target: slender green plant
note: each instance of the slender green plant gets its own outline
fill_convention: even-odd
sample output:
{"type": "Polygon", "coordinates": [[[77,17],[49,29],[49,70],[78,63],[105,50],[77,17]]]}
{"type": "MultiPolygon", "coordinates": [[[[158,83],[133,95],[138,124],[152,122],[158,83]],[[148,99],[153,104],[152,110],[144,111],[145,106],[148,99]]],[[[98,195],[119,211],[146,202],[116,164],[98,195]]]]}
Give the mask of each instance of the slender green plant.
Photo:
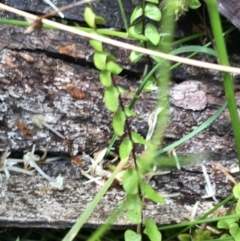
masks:
{"type": "Polygon", "coordinates": [[[239,222],[240,224],[240,183],[236,184],[233,189],[233,194],[234,196],[237,200],[236,209],[235,207],[236,214],[238,214],[239,216],[237,217],[232,217],[231,219],[227,219],[219,220],[217,224],[217,226],[220,230],[221,229],[228,231],[230,233],[225,233],[220,237],[221,239],[226,238],[234,238],[232,239],[236,241],[240,240],[240,227],[239,222]]]}

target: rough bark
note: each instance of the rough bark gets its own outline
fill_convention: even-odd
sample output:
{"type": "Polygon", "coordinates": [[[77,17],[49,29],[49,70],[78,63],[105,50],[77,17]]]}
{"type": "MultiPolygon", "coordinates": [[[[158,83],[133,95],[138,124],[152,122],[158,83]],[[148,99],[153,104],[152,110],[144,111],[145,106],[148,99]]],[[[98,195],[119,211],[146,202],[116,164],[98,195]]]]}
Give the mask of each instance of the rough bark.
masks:
{"type": "MultiPolygon", "coordinates": [[[[1,86],[1,148],[9,147],[13,150],[23,151],[30,148],[34,142],[39,150],[43,150],[48,142],[51,142],[49,149],[50,152],[67,153],[71,155],[75,155],[80,152],[85,152],[90,153],[97,148],[101,149],[107,145],[108,141],[112,134],[111,129],[111,114],[105,108],[103,100],[103,88],[98,80],[98,72],[93,69],[75,64],[69,64],[61,60],[48,57],[44,54],[34,53],[23,51],[14,51],[3,49],[1,52],[1,67],[2,71],[1,86]],[[50,124],[56,129],[60,131],[67,138],[64,140],[58,137],[45,128],[40,129],[32,124],[32,117],[39,114],[45,116],[50,124]]],[[[136,107],[136,111],[142,118],[138,120],[133,120],[133,126],[143,133],[147,131],[147,117],[153,111],[155,103],[155,98],[146,94],[140,98],[136,107]],[[147,104],[141,104],[141,98],[148,100],[147,104]]],[[[118,78],[119,85],[125,87],[132,92],[136,90],[138,83],[128,79],[124,79],[118,78]]]]}
{"type": "MultiPolygon", "coordinates": [[[[105,25],[110,27],[124,29],[123,23],[119,9],[118,2],[116,1],[101,0],[101,2],[93,3],[93,8],[95,12],[105,18],[106,22],[105,25]]],[[[3,3],[16,8],[26,11],[33,12],[39,14],[46,13],[52,11],[50,7],[41,0],[36,1],[12,0],[2,0],[3,3]]],[[[75,7],[64,12],[65,18],[74,21],[80,22],[84,22],[83,15],[84,6],[78,6],[80,7],[75,7]]],[[[128,20],[132,11],[135,5],[130,1],[125,0],[123,3],[124,9],[128,20]]],[[[58,7],[69,5],[74,2],[70,0],[60,0],[55,2],[58,7]]],[[[58,17],[58,15],[55,16],[58,17]]]]}
{"type": "MultiPolygon", "coordinates": [[[[90,153],[97,148],[101,149],[106,146],[111,135],[111,115],[105,108],[103,100],[103,88],[98,80],[98,72],[93,69],[75,64],[69,64],[59,59],[53,59],[43,54],[3,49],[1,53],[1,140],[1,148],[9,147],[13,150],[23,151],[30,148],[35,142],[38,149],[43,151],[46,144],[50,142],[49,151],[74,155],[84,151],[90,153]],[[32,122],[33,116],[40,114],[47,117],[48,123],[61,132],[66,137],[64,141],[46,128],[38,129],[32,122]]],[[[171,118],[165,137],[173,141],[179,139],[211,116],[224,101],[224,94],[222,86],[218,83],[199,81],[184,82],[172,87],[170,98],[172,106],[170,110],[171,118]]],[[[233,151],[234,147],[229,118],[227,112],[207,130],[180,147],[180,151],[191,152],[209,150],[222,150],[226,153],[233,151]]],[[[146,135],[147,129],[147,119],[149,115],[155,108],[157,93],[144,93],[137,102],[135,110],[141,118],[132,120],[132,124],[141,134],[146,135]]],[[[133,93],[139,84],[135,81],[124,78],[117,82],[133,93]]],[[[132,97],[125,96],[126,101],[132,97]]]]}
{"type": "MultiPolygon", "coordinates": [[[[11,27],[2,25],[1,30],[1,94],[1,148],[8,146],[13,150],[22,151],[31,148],[32,144],[36,142],[38,150],[43,150],[47,142],[51,142],[49,152],[67,153],[73,155],[84,151],[90,153],[97,147],[101,148],[105,147],[111,135],[110,129],[111,115],[105,109],[102,97],[103,93],[103,88],[98,80],[98,72],[93,68],[91,62],[81,62],[90,51],[87,42],[80,38],[75,39],[68,34],[67,36],[58,31],[50,31],[44,30],[39,38],[33,35],[29,36],[24,35],[22,28],[11,27]],[[37,114],[46,115],[49,122],[67,138],[63,140],[45,128],[40,129],[32,124],[32,117],[37,114]],[[24,130],[18,122],[26,124],[29,128],[24,130]],[[68,48],[64,48],[64,52],[59,51],[72,39],[68,48]],[[65,54],[70,54],[77,58],[67,58],[65,54]],[[81,45],[76,46],[81,41],[81,45]],[[28,133],[23,133],[29,129],[28,133]]],[[[197,72],[197,76],[205,74],[206,79],[196,82],[192,81],[173,86],[170,96],[172,106],[170,110],[171,116],[170,126],[165,135],[166,139],[177,140],[211,116],[224,101],[224,93],[222,84],[209,78],[205,73],[184,65],[181,69],[186,73],[197,72]]],[[[216,135],[214,146],[221,148],[228,148],[233,151],[233,143],[229,119],[226,114],[221,120],[212,125],[207,132],[202,133],[200,137],[209,140],[212,135],[216,135]],[[217,145],[219,140],[222,146],[217,145]]],[[[141,134],[145,135],[147,131],[147,118],[154,109],[157,96],[156,92],[142,94],[137,102],[136,109],[141,118],[137,120],[133,120],[133,124],[141,134]]],[[[118,78],[118,83],[134,94],[139,84],[137,80],[130,76],[124,78],[118,78]]],[[[209,143],[201,141],[195,144],[184,146],[181,150],[185,152],[209,149],[209,143]]],[[[126,61],[127,51],[120,50],[118,63],[130,66],[126,61]]],[[[125,96],[127,102],[131,97],[125,96]]],[[[238,84],[235,89],[238,91],[238,84]]]]}
{"type": "MultiPolygon", "coordinates": [[[[20,174],[11,173],[10,179],[6,181],[5,176],[1,174],[0,191],[0,226],[43,227],[67,227],[74,223],[79,215],[85,210],[88,203],[92,200],[98,189],[94,184],[84,185],[79,168],[75,163],[71,163],[69,157],[84,152],[89,154],[97,148],[101,150],[106,146],[112,134],[111,125],[111,114],[105,110],[103,99],[103,88],[98,80],[98,72],[92,67],[91,58],[87,63],[85,58],[91,54],[87,41],[75,36],[67,35],[57,31],[43,31],[39,38],[22,34],[23,29],[5,26],[0,26],[0,149],[9,147],[15,156],[22,156],[23,151],[30,150],[33,144],[36,144],[36,150],[43,152],[47,143],[49,146],[49,153],[57,153],[68,157],[49,165],[43,165],[43,169],[51,176],[55,177],[60,174],[65,177],[64,190],[60,191],[51,190],[47,181],[37,174],[33,177],[20,174]],[[48,118],[48,123],[63,134],[67,139],[61,139],[45,128],[40,129],[32,124],[32,117],[38,113],[48,118]]],[[[224,103],[224,92],[221,82],[206,78],[200,81],[194,79],[171,86],[170,97],[171,106],[169,127],[166,132],[164,145],[176,141],[206,120],[224,103]]],[[[187,205],[193,205],[195,201],[200,200],[200,206],[198,210],[198,216],[206,212],[214,203],[201,199],[205,192],[205,182],[199,165],[186,167],[181,171],[172,171],[168,174],[156,177],[151,181],[151,185],[160,192],[164,191],[173,194],[178,193],[168,205],[154,205],[148,201],[145,206],[144,216],[153,218],[158,224],[165,224],[184,221],[189,219],[191,210],[187,205]]],[[[212,165],[220,162],[228,167],[236,161],[235,148],[227,109],[210,127],[176,149],[178,153],[189,154],[185,156],[200,161],[204,159],[210,174],[212,165]]],[[[132,128],[145,136],[148,129],[147,120],[149,115],[155,108],[157,96],[156,92],[142,94],[137,102],[135,109],[140,118],[131,120],[132,128]]],[[[104,222],[113,209],[125,198],[120,186],[111,188],[89,220],[87,225],[97,225],[104,222]]],[[[226,197],[231,191],[232,183],[225,178],[222,173],[218,172],[210,178],[216,183],[218,200],[226,197]]],[[[129,75],[123,78],[116,78],[117,83],[134,93],[139,84],[138,80],[129,75]]],[[[128,52],[120,50],[117,53],[119,63],[127,70],[131,69],[127,60],[128,52]]],[[[114,224],[119,227],[130,224],[123,215],[114,224]]],[[[238,105],[240,107],[239,86],[235,85],[238,105]]],[[[124,95],[125,104],[130,100],[130,96],[124,95]]],[[[135,67],[136,72],[140,72],[140,67],[135,67]]]]}
{"type": "Polygon", "coordinates": [[[240,27],[240,6],[237,0],[228,0],[230,1],[219,0],[218,2],[219,12],[235,25],[239,30],[240,27]]]}
{"type": "MultiPolygon", "coordinates": [[[[82,185],[83,180],[72,175],[77,169],[69,164],[71,163],[58,162],[53,164],[48,172],[49,174],[54,173],[62,173],[66,178],[64,191],[51,191],[47,182],[37,175],[33,178],[28,176],[18,175],[13,174],[7,183],[4,177],[1,183],[1,205],[0,226],[9,227],[13,226],[22,227],[51,227],[64,228],[68,227],[74,223],[79,215],[83,213],[99,189],[94,184],[82,185]]],[[[152,181],[152,186],[158,190],[168,189],[171,194],[177,194],[178,196],[170,199],[168,204],[164,205],[156,205],[150,202],[146,202],[144,206],[144,218],[152,218],[160,225],[187,221],[190,219],[193,206],[196,200],[200,201],[197,213],[197,218],[213,207],[214,203],[200,198],[205,192],[204,188],[205,184],[201,173],[197,173],[184,171],[173,171],[171,174],[163,176],[157,180],[152,181]]],[[[106,194],[86,224],[86,226],[96,226],[103,223],[112,212],[124,199],[124,193],[120,187],[112,187],[106,194]]],[[[228,194],[232,187],[231,183],[223,181],[222,174],[214,177],[217,184],[217,195],[219,199],[228,194]]],[[[113,223],[115,228],[123,228],[130,225],[130,222],[126,220],[125,214],[113,223]]],[[[213,216],[224,215],[224,209],[220,209],[221,211],[216,212],[213,216]]]]}

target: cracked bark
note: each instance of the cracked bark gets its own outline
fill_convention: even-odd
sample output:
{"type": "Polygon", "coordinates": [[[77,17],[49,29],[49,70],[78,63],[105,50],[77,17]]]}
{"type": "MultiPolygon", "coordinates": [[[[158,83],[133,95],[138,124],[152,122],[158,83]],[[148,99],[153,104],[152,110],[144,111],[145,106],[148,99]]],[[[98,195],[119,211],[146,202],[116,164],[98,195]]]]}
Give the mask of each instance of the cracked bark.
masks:
{"type": "MultiPolygon", "coordinates": [[[[0,226],[37,227],[67,227],[74,223],[79,215],[83,212],[98,190],[94,184],[82,185],[84,179],[80,174],[79,167],[75,164],[70,162],[69,157],[83,152],[90,153],[97,148],[100,150],[106,146],[112,134],[111,127],[111,114],[105,110],[103,99],[103,89],[98,80],[98,72],[92,67],[91,56],[91,51],[86,40],[78,36],[63,33],[59,31],[42,31],[39,39],[35,35],[25,36],[22,28],[12,27],[1,25],[0,31],[0,149],[10,148],[14,155],[22,155],[23,151],[30,150],[35,143],[37,151],[44,151],[46,144],[49,143],[49,153],[64,154],[67,158],[49,165],[44,165],[43,169],[51,176],[55,177],[60,174],[65,177],[65,191],[52,191],[48,189],[49,184],[38,175],[32,177],[11,173],[10,181],[6,181],[5,176],[1,175],[0,198],[0,226]],[[48,118],[48,122],[65,136],[65,140],[59,138],[45,128],[40,129],[32,124],[32,117],[38,113],[48,118]]],[[[207,119],[224,103],[224,92],[221,82],[206,78],[200,81],[191,80],[171,86],[170,97],[171,104],[170,113],[170,123],[165,135],[164,145],[177,140],[188,133],[207,119]]],[[[202,176],[200,164],[188,167],[184,167],[182,171],[173,171],[166,175],[155,177],[150,183],[158,192],[178,193],[172,204],[156,206],[149,202],[145,206],[144,216],[153,218],[158,224],[165,224],[184,221],[189,219],[191,211],[185,204],[192,205],[200,199],[200,206],[198,210],[198,217],[212,206],[212,202],[201,199],[205,192],[205,182],[202,176]]],[[[176,149],[178,153],[182,153],[187,157],[205,161],[208,167],[208,171],[211,172],[211,165],[219,162],[228,167],[236,161],[235,149],[228,112],[227,110],[208,128],[176,149]]],[[[104,222],[106,218],[124,197],[121,187],[112,187],[88,221],[87,225],[98,225],[104,222]]],[[[131,124],[133,128],[143,135],[147,133],[147,119],[149,115],[155,108],[157,93],[143,93],[136,105],[135,110],[141,118],[132,120],[131,124]]],[[[217,198],[221,199],[230,194],[233,185],[219,172],[210,178],[217,183],[217,198]]],[[[132,67],[127,59],[129,52],[108,46],[109,50],[118,56],[118,62],[128,71],[139,73],[142,68],[142,64],[132,67]]],[[[116,81],[134,94],[139,84],[139,78],[128,74],[125,78],[118,77],[116,81]]],[[[115,222],[115,227],[122,227],[130,224],[123,215],[115,222]]],[[[235,84],[238,107],[240,104],[240,86],[235,84]]],[[[125,104],[129,101],[130,97],[124,96],[125,104]]]]}

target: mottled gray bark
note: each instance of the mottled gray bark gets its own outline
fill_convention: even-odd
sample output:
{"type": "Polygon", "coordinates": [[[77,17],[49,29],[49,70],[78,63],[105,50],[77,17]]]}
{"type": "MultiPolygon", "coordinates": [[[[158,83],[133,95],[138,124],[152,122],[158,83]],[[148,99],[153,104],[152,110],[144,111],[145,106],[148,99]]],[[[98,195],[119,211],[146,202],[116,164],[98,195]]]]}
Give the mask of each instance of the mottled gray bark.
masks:
{"type": "MultiPolygon", "coordinates": [[[[106,26],[123,29],[124,27],[119,8],[118,2],[116,1],[101,0],[97,3],[93,3],[93,8],[95,12],[105,18],[106,22],[106,26]]],[[[38,14],[46,13],[52,11],[50,7],[41,0],[34,1],[16,0],[2,0],[3,3],[14,7],[20,9],[38,14]]],[[[75,7],[64,12],[65,18],[74,21],[80,21],[84,22],[83,14],[84,6],[75,7]]],[[[125,0],[122,1],[127,19],[129,19],[130,15],[133,10],[135,6],[131,1],[125,0]]],[[[73,3],[73,1],[69,0],[59,0],[55,1],[57,6],[60,7],[73,3]]]]}
{"type": "MultiPolygon", "coordinates": [[[[0,226],[43,227],[69,227],[85,209],[99,189],[95,184],[84,184],[78,165],[70,162],[69,157],[84,152],[89,154],[96,149],[100,150],[106,147],[112,134],[111,125],[111,114],[105,109],[103,99],[103,88],[98,80],[98,72],[92,66],[91,57],[92,51],[87,41],[79,37],[57,31],[43,31],[38,39],[35,35],[25,36],[22,28],[0,26],[0,148],[4,149],[8,146],[14,155],[22,156],[23,151],[31,150],[33,144],[36,144],[36,151],[43,151],[49,143],[49,153],[67,156],[67,158],[42,167],[50,176],[55,177],[61,174],[65,179],[63,191],[56,191],[49,189],[49,183],[37,174],[33,177],[20,174],[11,173],[11,178],[7,181],[1,172],[0,193],[0,226]],[[48,118],[48,123],[60,132],[66,139],[61,139],[45,128],[39,129],[32,123],[32,119],[35,114],[40,114],[48,118]]],[[[176,141],[191,131],[211,116],[224,102],[224,92],[221,82],[206,78],[199,81],[195,79],[171,86],[170,97],[171,106],[169,126],[165,134],[164,145],[176,141]]],[[[184,204],[193,205],[195,201],[200,200],[200,205],[197,216],[202,214],[212,206],[212,202],[201,199],[205,192],[205,183],[199,164],[191,167],[186,167],[181,171],[173,171],[168,174],[156,177],[151,181],[151,185],[160,192],[164,191],[173,194],[178,194],[170,204],[156,206],[149,202],[145,206],[144,216],[153,218],[158,224],[164,224],[188,220],[192,210],[184,204]]],[[[177,153],[189,154],[189,158],[200,161],[204,159],[210,173],[210,166],[219,162],[228,167],[236,161],[235,149],[228,111],[226,110],[210,127],[176,149],[177,153]]],[[[135,110],[140,118],[131,120],[131,127],[145,137],[148,128],[147,121],[149,115],[155,108],[157,96],[156,92],[142,94],[136,105],[135,110]]],[[[124,198],[121,186],[117,186],[110,189],[89,220],[87,225],[97,225],[103,223],[111,212],[124,198]]],[[[231,192],[232,184],[222,173],[218,172],[210,178],[216,183],[217,198],[222,199],[231,192]]],[[[142,65],[131,67],[127,58],[129,52],[108,47],[118,57],[118,62],[124,66],[125,70],[132,70],[136,73],[140,73],[142,65]]],[[[124,78],[116,78],[117,83],[134,94],[139,84],[139,76],[133,78],[128,76],[124,78]]],[[[117,220],[114,225],[129,225],[124,216],[117,220]]],[[[239,106],[239,86],[236,84],[236,97],[239,106]]],[[[124,95],[125,103],[129,102],[130,96],[124,95]]]]}
{"type": "MultiPolygon", "coordinates": [[[[2,48],[1,55],[1,132],[1,139],[0,148],[8,147],[12,150],[22,151],[30,148],[34,142],[37,146],[37,150],[44,150],[46,143],[51,143],[49,147],[49,152],[67,153],[71,155],[75,155],[80,152],[85,152],[90,153],[97,148],[101,149],[107,145],[108,141],[112,134],[111,127],[111,115],[105,108],[103,100],[103,88],[98,80],[98,72],[93,69],[75,64],[69,64],[59,59],[55,59],[48,57],[44,54],[25,52],[27,51],[13,51],[2,48]],[[49,124],[62,133],[67,138],[64,140],[58,137],[46,128],[37,128],[32,122],[33,115],[45,115],[49,124]]],[[[140,132],[146,132],[147,128],[146,118],[154,108],[155,104],[155,98],[152,98],[149,93],[140,98],[136,107],[136,112],[142,117],[132,123],[140,132]],[[141,98],[147,99],[147,104],[141,104],[141,98]]],[[[137,82],[125,79],[117,78],[120,84],[133,92],[137,89],[137,82]]]]}
{"type": "MultiPolygon", "coordinates": [[[[36,143],[38,150],[44,150],[46,143],[50,142],[49,151],[65,153],[73,155],[84,151],[90,153],[98,147],[100,149],[106,146],[111,135],[111,115],[105,108],[103,100],[103,88],[98,80],[98,72],[91,67],[91,62],[83,64],[81,60],[90,52],[87,42],[80,39],[71,38],[69,33],[66,40],[65,35],[57,31],[43,31],[40,38],[23,35],[23,29],[5,26],[1,26],[1,86],[1,138],[0,149],[8,146],[13,150],[22,151],[31,148],[32,144],[36,143]],[[45,128],[40,129],[32,124],[32,117],[37,114],[45,115],[50,123],[65,136],[66,140],[63,140],[45,128]],[[64,53],[73,54],[77,59],[68,58],[60,52],[70,39],[73,39],[68,50],[64,49],[64,53]],[[26,131],[21,124],[27,125],[26,131]],[[72,53],[72,49],[77,50],[72,53]]],[[[200,82],[186,82],[172,87],[170,98],[172,105],[170,110],[171,116],[170,126],[164,136],[172,141],[179,139],[208,118],[217,110],[224,101],[224,91],[221,83],[214,82],[210,79],[205,79],[200,82]]],[[[227,115],[214,123],[208,130],[201,134],[201,138],[206,140],[195,143],[192,139],[192,144],[183,145],[180,149],[185,152],[217,149],[209,146],[216,146],[220,149],[226,148],[233,151],[233,142],[229,118],[227,115]],[[214,143],[210,145],[213,139],[214,143]]],[[[137,120],[132,120],[133,125],[141,134],[145,135],[147,131],[147,119],[149,115],[155,108],[157,93],[144,93],[138,101],[135,109],[141,118],[137,120]]],[[[133,93],[135,92],[139,84],[138,79],[124,78],[118,77],[118,83],[133,93]]],[[[126,61],[127,51],[120,50],[119,63],[129,65],[126,61]]],[[[130,97],[123,97],[129,101],[130,97]]]]}

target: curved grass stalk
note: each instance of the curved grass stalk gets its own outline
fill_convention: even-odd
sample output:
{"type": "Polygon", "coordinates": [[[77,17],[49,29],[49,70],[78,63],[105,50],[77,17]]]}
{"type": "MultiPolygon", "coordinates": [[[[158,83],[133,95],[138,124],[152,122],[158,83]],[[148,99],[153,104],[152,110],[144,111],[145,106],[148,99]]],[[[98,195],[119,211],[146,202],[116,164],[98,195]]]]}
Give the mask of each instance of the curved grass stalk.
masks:
{"type": "MultiPolygon", "coordinates": [[[[59,29],[79,35],[83,37],[94,39],[120,48],[131,50],[148,55],[153,56],[159,57],[164,59],[182,63],[189,65],[200,67],[208,69],[213,69],[219,71],[223,71],[227,72],[240,74],[240,68],[226,66],[222,65],[214,64],[207,62],[200,61],[186,58],[160,52],[147,49],[130,44],[121,42],[120,41],[107,38],[94,33],[88,33],[56,22],[46,19],[41,19],[42,23],[50,25],[59,29]]],[[[0,8],[7,11],[14,13],[32,20],[34,21],[38,20],[38,17],[32,14],[11,7],[4,4],[0,3],[0,8]]]]}
{"type": "MultiPolygon", "coordinates": [[[[143,79],[143,80],[137,90],[129,104],[128,108],[131,109],[133,108],[144,87],[153,74],[158,70],[164,61],[165,60],[162,60],[158,62],[152,69],[143,79]]],[[[172,51],[171,54],[177,54],[194,51],[195,52],[188,56],[188,58],[189,58],[200,52],[207,53],[212,55],[216,57],[216,53],[214,50],[207,48],[206,47],[212,43],[208,43],[203,47],[198,46],[194,46],[182,47],[172,51]]],[[[115,133],[109,143],[108,148],[106,154],[107,155],[110,151],[117,138],[117,136],[115,133]]],[[[171,66],[170,70],[174,69],[175,68],[181,64],[182,63],[176,63],[175,65],[171,66]]]]}
{"type": "Polygon", "coordinates": [[[177,224],[170,225],[162,227],[159,228],[160,232],[162,230],[172,229],[181,227],[185,227],[185,228],[169,237],[164,241],[168,241],[172,240],[180,234],[181,234],[187,231],[191,228],[198,224],[208,222],[206,221],[212,222],[220,220],[219,218],[225,219],[226,217],[226,216],[214,218],[206,219],[209,215],[213,213],[219,208],[227,203],[234,198],[234,195],[232,194],[226,198],[222,201],[214,206],[214,208],[213,208],[207,212],[201,217],[194,221],[177,224]]]}

